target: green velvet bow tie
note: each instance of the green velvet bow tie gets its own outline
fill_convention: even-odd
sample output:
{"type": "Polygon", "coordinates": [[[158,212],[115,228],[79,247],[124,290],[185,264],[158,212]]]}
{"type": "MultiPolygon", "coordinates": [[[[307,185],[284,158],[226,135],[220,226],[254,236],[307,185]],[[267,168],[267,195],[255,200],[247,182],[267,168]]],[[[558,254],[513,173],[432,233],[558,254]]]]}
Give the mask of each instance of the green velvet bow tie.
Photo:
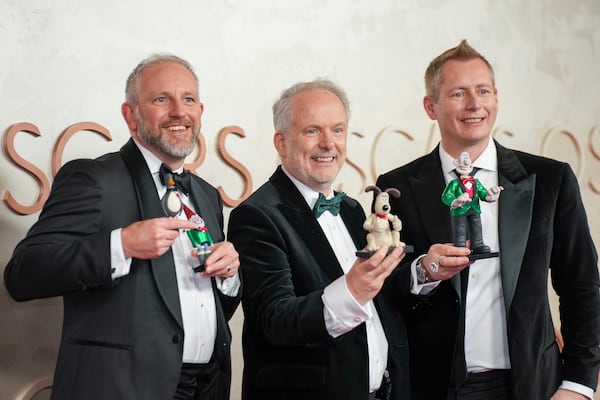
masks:
{"type": "Polygon", "coordinates": [[[329,211],[332,215],[337,216],[339,213],[341,200],[345,197],[345,193],[342,192],[337,194],[331,199],[326,199],[322,193],[319,193],[318,199],[313,208],[313,212],[316,218],[317,218],[326,211],[329,211]]]}

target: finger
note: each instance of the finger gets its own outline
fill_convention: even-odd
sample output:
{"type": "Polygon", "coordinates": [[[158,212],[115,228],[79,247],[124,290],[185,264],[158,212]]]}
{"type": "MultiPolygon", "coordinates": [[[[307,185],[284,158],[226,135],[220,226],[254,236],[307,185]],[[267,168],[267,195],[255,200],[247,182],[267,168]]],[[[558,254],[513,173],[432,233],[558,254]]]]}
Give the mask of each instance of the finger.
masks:
{"type": "Polygon", "coordinates": [[[450,267],[460,267],[466,265],[470,263],[469,257],[462,255],[455,256],[449,255],[443,255],[438,257],[437,262],[439,266],[450,267]]]}
{"type": "Polygon", "coordinates": [[[390,275],[399,264],[404,256],[404,249],[399,246],[393,250],[390,254],[387,254],[385,258],[380,262],[374,270],[376,277],[382,276],[385,278],[390,275]]]}
{"type": "Polygon", "coordinates": [[[387,256],[388,250],[388,246],[382,246],[370,257],[367,259],[368,263],[372,265],[374,269],[375,268],[382,263],[382,262],[387,256]]]}
{"type": "MultiPolygon", "coordinates": [[[[451,256],[468,256],[471,252],[471,250],[467,247],[460,247],[452,245],[440,250],[440,254],[439,252],[438,255],[451,256]]],[[[470,245],[470,241],[469,240],[468,245],[470,245]]]]}
{"type": "Polygon", "coordinates": [[[174,230],[193,229],[197,228],[196,224],[188,220],[184,220],[176,218],[165,218],[163,227],[166,229],[174,230]]]}
{"type": "Polygon", "coordinates": [[[207,259],[206,272],[212,275],[226,277],[230,277],[234,276],[237,272],[239,268],[240,264],[237,258],[225,257],[227,258],[221,258],[216,261],[209,263],[207,259]]]}
{"type": "Polygon", "coordinates": [[[405,251],[403,247],[399,246],[398,246],[384,259],[383,263],[386,263],[387,265],[386,269],[391,273],[400,263],[400,261],[404,258],[405,254],[405,251]]]}
{"type": "Polygon", "coordinates": [[[239,264],[239,255],[232,244],[228,242],[219,242],[214,244],[211,248],[211,254],[207,260],[207,263],[213,264],[221,262],[223,266],[235,263],[239,264]]]}
{"type": "Polygon", "coordinates": [[[206,270],[209,272],[216,272],[223,273],[227,272],[227,268],[229,267],[229,271],[236,268],[235,259],[229,258],[231,257],[213,258],[211,260],[210,255],[206,262],[206,270]]]}
{"type": "Polygon", "coordinates": [[[209,276],[216,276],[226,278],[232,277],[236,275],[240,264],[230,263],[232,264],[227,264],[220,266],[211,266],[206,268],[205,274],[209,276]]]}

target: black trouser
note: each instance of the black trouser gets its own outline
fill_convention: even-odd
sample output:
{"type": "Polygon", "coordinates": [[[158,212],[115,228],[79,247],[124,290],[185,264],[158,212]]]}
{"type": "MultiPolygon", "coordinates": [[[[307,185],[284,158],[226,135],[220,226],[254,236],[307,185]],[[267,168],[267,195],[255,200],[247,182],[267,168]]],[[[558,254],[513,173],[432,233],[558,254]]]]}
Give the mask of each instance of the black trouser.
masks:
{"type": "Polygon", "coordinates": [[[512,400],[510,370],[493,370],[479,373],[469,373],[466,382],[458,389],[456,399],[459,400],[512,400]]]}
{"type": "Polygon", "coordinates": [[[392,389],[391,384],[391,380],[387,369],[384,374],[380,388],[376,391],[369,393],[368,400],[389,400],[391,397],[391,391],[392,389]]]}
{"type": "Polygon", "coordinates": [[[470,248],[475,249],[484,246],[480,214],[471,209],[464,214],[452,217],[453,241],[455,246],[460,247],[466,247],[466,243],[467,239],[470,239],[470,248]]]}
{"type": "Polygon", "coordinates": [[[193,364],[183,363],[177,388],[173,400],[217,400],[217,388],[218,372],[217,363],[212,361],[206,364],[193,364]]]}

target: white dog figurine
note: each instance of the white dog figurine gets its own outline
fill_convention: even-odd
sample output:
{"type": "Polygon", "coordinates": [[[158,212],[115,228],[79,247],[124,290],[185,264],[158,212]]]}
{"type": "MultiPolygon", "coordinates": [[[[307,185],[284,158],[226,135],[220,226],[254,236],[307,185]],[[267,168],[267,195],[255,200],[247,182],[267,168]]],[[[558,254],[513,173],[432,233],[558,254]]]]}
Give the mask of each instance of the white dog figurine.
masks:
{"type": "Polygon", "coordinates": [[[373,206],[374,213],[367,217],[363,225],[364,229],[369,232],[367,235],[367,251],[375,251],[381,247],[386,246],[394,247],[406,245],[400,241],[400,232],[402,228],[402,222],[397,216],[390,213],[391,209],[389,201],[389,196],[400,197],[400,190],[393,188],[389,188],[383,191],[377,186],[372,185],[365,187],[365,192],[373,191],[376,195],[373,206]]]}

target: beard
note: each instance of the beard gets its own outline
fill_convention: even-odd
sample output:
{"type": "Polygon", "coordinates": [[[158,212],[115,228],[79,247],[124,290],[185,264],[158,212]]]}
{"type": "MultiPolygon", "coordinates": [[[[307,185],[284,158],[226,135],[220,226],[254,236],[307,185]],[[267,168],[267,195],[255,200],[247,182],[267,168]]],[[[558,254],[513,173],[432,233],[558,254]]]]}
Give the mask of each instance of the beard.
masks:
{"type": "Polygon", "coordinates": [[[192,122],[187,120],[177,121],[182,124],[191,126],[192,134],[189,138],[189,140],[179,140],[173,143],[169,141],[169,137],[163,134],[160,130],[160,128],[155,128],[146,123],[136,111],[137,132],[140,138],[149,146],[170,158],[181,159],[186,157],[192,153],[197,143],[200,132],[200,126],[194,126],[192,122]]]}

